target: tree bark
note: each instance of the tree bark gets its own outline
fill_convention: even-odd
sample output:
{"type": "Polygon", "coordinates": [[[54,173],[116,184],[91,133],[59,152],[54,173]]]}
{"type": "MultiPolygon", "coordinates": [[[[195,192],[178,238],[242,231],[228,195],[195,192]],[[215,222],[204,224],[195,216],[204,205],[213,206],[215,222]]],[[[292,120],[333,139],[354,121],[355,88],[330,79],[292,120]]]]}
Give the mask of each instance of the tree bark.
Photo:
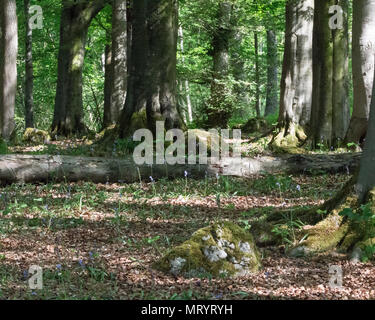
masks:
{"type": "Polygon", "coordinates": [[[112,7],[112,37],[111,60],[111,77],[110,75],[111,84],[110,103],[106,110],[104,120],[104,128],[114,124],[116,124],[119,120],[121,111],[125,104],[127,84],[127,4],[127,0],[114,0],[112,7]]]}
{"type": "Polygon", "coordinates": [[[257,118],[261,118],[260,94],[260,76],[259,55],[259,42],[258,31],[254,32],[254,40],[255,60],[255,83],[256,87],[255,100],[255,106],[256,114],[257,118]]]}
{"type": "Polygon", "coordinates": [[[226,2],[220,2],[219,5],[217,15],[217,25],[214,31],[212,44],[213,46],[213,65],[211,87],[211,97],[206,111],[207,115],[207,122],[206,124],[208,128],[213,128],[217,127],[226,128],[232,111],[232,106],[228,104],[228,100],[226,96],[227,87],[225,82],[229,73],[229,40],[232,34],[231,18],[233,7],[232,3],[226,2]]]}
{"type": "Polygon", "coordinates": [[[356,188],[359,193],[359,202],[364,203],[367,197],[369,192],[375,187],[375,172],[374,168],[375,158],[375,81],[373,86],[371,106],[370,107],[370,113],[368,131],[363,154],[360,165],[360,170],[357,184],[356,188]]]}
{"type": "Polygon", "coordinates": [[[107,0],[101,0],[93,1],[83,0],[77,3],[70,0],[63,0],[60,27],[60,43],[58,61],[58,77],[55,102],[54,118],[52,125],[52,131],[56,134],[66,136],[70,136],[75,134],[79,135],[85,132],[86,128],[83,122],[82,80],[86,40],[89,26],[92,20],[104,6],[107,0]]]}
{"type": "Polygon", "coordinates": [[[223,158],[218,164],[198,165],[147,165],[137,166],[131,157],[124,159],[92,158],[67,156],[31,155],[8,155],[0,156],[0,182],[4,184],[20,182],[31,183],[53,181],[57,182],[66,181],[91,181],[97,183],[116,182],[121,181],[127,183],[139,182],[139,168],[142,181],[148,181],[151,175],[153,179],[168,178],[182,178],[186,170],[191,178],[204,178],[206,174],[215,178],[217,172],[221,175],[243,177],[249,177],[267,172],[271,174],[284,173],[322,173],[330,172],[334,173],[354,170],[359,166],[360,154],[344,154],[330,156],[322,155],[310,155],[250,158],[235,159],[231,158],[223,158]]]}
{"type": "Polygon", "coordinates": [[[26,21],[25,50],[26,54],[25,61],[25,128],[34,128],[34,120],[33,109],[34,105],[33,98],[33,66],[32,43],[32,29],[30,28],[29,21],[30,16],[29,12],[30,6],[30,0],[24,0],[24,9],[25,13],[26,21]]]}
{"type": "Polygon", "coordinates": [[[15,125],[14,121],[15,105],[15,100],[17,88],[17,63],[18,41],[17,31],[18,33],[16,6],[16,0],[2,0],[0,4],[0,26],[1,30],[0,47],[0,130],[0,134],[3,139],[8,140],[11,138],[15,125]]]}
{"type": "Polygon", "coordinates": [[[278,98],[278,52],[276,34],[274,30],[268,30],[267,33],[267,90],[266,99],[265,116],[273,115],[277,112],[278,98]]]}
{"type": "Polygon", "coordinates": [[[154,132],[157,120],[164,120],[166,129],[179,128],[181,124],[176,105],[176,65],[177,59],[176,54],[177,50],[178,16],[177,0],[160,0],[154,1],[138,0],[133,3],[132,14],[132,37],[130,69],[125,106],[121,115],[120,126],[120,136],[125,137],[133,134],[132,118],[146,114],[147,127],[154,132]]]}
{"type": "Polygon", "coordinates": [[[278,130],[274,137],[272,144],[279,147],[296,147],[307,138],[305,133],[309,126],[311,113],[312,91],[313,76],[312,71],[313,67],[312,58],[313,32],[314,0],[305,0],[301,1],[289,0],[286,5],[286,23],[284,53],[282,72],[280,95],[280,102],[278,126],[278,130]]]}
{"type": "MultiPolygon", "coordinates": [[[[185,98],[187,110],[187,118],[190,124],[191,123],[193,122],[193,115],[191,99],[190,94],[190,87],[189,82],[186,78],[183,82],[183,84],[185,92],[185,98]]],[[[184,35],[183,31],[182,26],[180,26],[178,31],[180,40],[180,49],[182,53],[183,55],[184,53],[184,35]]],[[[185,62],[184,56],[182,59],[182,63],[184,66],[185,62]]]]}
{"type": "Polygon", "coordinates": [[[337,0],[323,1],[315,0],[314,30],[313,59],[313,86],[312,109],[312,120],[310,134],[313,148],[319,144],[335,147],[339,146],[344,139],[349,123],[348,83],[348,0],[337,0]],[[329,8],[334,5],[338,5],[343,9],[344,21],[342,29],[336,29],[332,30],[329,25],[330,16],[329,8]]]}
{"type": "MultiPolygon", "coordinates": [[[[103,125],[103,129],[108,127],[115,123],[115,122],[118,117],[113,107],[113,100],[112,102],[113,94],[112,96],[113,86],[114,70],[113,66],[112,45],[111,43],[107,43],[105,47],[104,62],[105,75],[104,88],[104,102],[103,125]]],[[[110,39],[107,37],[108,41],[110,39]]]]}
{"type": "Polygon", "coordinates": [[[238,116],[243,117],[248,117],[249,111],[250,100],[249,95],[249,88],[247,84],[248,77],[245,66],[245,60],[240,54],[243,37],[243,33],[237,28],[233,37],[234,44],[231,50],[231,62],[233,73],[234,80],[236,81],[235,88],[235,93],[240,107],[235,111],[238,116]]]}
{"type": "Polygon", "coordinates": [[[353,142],[359,144],[363,142],[366,135],[369,116],[372,93],[375,57],[375,43],[374,39],[375,29],[375,0],[357,0],[353,2],[353,26],[352,30],[353,36],[352,54],[353,66],[353,89],[354,101],[353,112],[346,138],[346,143],[353,142]]]}

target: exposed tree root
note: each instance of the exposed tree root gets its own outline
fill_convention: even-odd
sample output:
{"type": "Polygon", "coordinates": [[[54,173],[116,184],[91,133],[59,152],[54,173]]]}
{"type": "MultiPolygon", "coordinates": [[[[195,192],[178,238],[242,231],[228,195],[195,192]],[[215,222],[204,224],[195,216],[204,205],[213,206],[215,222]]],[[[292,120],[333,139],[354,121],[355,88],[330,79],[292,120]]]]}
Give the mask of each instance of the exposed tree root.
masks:
{"type": "Polygon", "coordinates": [[[270,143],[270,147],[273,151],[283,153],[296,154],[305,153],[301,146],[307,138],[304,129],[298,124],[291,123],[287,126],[279,127],[276,134],[273,137],[270,143]]]}
{"type": "MultiPolygon", "coordinates": [[[[373,230],[369,230],[369,226],[364,222],[353,221],[344,216],[340,215],[343,210],[349,208],[354,212],[360,211],[360,203],[355,191],[355,184],[357,180],[357,173],[337,194],[334,198],[326,202],[320,209],[329,213],[328,216],[313,226],[307,226],[301,235],[304,240],[288,253],[293,256],[301,256],[327,252],[334,250],[344,253],[351,253],[352,259],[356,261],[360,260],[366,247],[370,244],[375,244],[375,239],[372,234],[373,230]]],[[[375,188],[370,194],[368,200],[374,212],[375,206],[375,188]]]]}

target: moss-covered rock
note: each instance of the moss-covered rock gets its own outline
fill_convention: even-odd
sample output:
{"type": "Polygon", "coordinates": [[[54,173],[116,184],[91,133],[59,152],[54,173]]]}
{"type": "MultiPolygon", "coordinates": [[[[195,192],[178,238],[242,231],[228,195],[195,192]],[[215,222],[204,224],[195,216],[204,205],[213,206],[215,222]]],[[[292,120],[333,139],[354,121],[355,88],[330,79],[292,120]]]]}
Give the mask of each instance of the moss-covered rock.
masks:
{"type": "Polygon", "coordinates": [[[209,274],[214,277],[227,276],[243,276],[250,273],[258,271],[261,266],[260,255],[251,234],[233,223],[227,222],[222,222],[206,227],[195,232],[190,239],[179,246],[171,250],[162,258],[154,264],[155,269],[178,276],[195,277],[201,274],[209,274]]]}
{"type": "Polygon", "coordinates": [[[43,130],[41,130],[34,128],[27,128],[24,133],[23,136],[23,141],[25,142],[39,144],[48,144],[51,140],[51,138],[48,132],[43,130]]]}

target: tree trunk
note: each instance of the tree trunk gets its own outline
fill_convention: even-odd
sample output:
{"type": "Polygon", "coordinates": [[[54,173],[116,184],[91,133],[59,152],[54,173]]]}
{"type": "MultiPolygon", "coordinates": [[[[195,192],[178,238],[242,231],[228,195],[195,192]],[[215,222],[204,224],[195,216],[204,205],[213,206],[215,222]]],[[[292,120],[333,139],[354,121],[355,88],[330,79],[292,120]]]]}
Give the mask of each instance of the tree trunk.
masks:
{"type": "Polygon", "coordinates": [[[360,154],[343,154],[330,156],[322,155],[288,156],[272,157],[245,158],[241,159],[227,158],[221,159],[218,164],[198,165],[145,165],[137,166],[131,157],[124,159],[95,158],[66,156],[32,155],[8,155],[0,156],[0,180],[1,184],[21,182],[30,183],[52,181],[58,182],[65,181],[92,181],[96,183],[117,182],[133,183],[139,181],[138,168],[142,179],[148,181],[151,175],[154,179],[167,178],[182,178],[186,170],[191,178],[204,178],[206,174],[215,178],[216,173],[227,176],[250,177],[266,172],[270,174],[285,173],[302,173],[306,174],[324,172],[347,172],[348,169],[353,170],[359,166],[360,154]]]}
{"type": "Polygon", "coordinates": [[[125,137],[132,134],[137,128],[134,122],[142,122],[141,127],[146,124],[150,130],[155,131],[157,120],[164,120],[166,129],[179,128],[181,124],[176,105],[176,65],[177,59],[176,54],[177,50],[178,16],[177,0],[161,0],[151,1],[141,0],[133,2],[132,17],[132,37],[130,71],[125,106],[121,116],[120,127],[120,136],[125,137]]]}
{"type": "Polygon", "coordinates": [[[25,128],[34,128],[33,101],[33,67],[32,44],[32,30],[29,24],[30,14],[29,15],[30,4],[30,0],[24,0],[24,8],[26,20],[26,25],[25,48],[26,55],[25,60],[25,128]]]}
{"type": "Polygon", "coordinates": [[[348,0],[337,0],[323,1],[315,0],[314,31],[313,60],[313,75],[312,120],[310,134],[313,147],[316,147],[321,144],[331,147],[338,147],[344,139],[349,122],[348,82],[348,0]],[[342,28],[331,29],[329,8],[334,5],[339,5],[343,10],[344,20],[342,28]]]}
{"type": "Polygon", "coordinates": [[[17,34],[18,30],[17,24],[16,1],[14,0],[2,0],[0,4],[0,25],[1,29],[0,48],[0,130],[0,134],[3,139],[9,140],[14,130],[15,125],[14,123],[15,101],[17,86],[17,62],[18,42],[18,38],[17,34]]]}
{"type": "Polygon", "coordinates": [[[267,92],[266,99],[265,116],[273,115],[277,112],[278,98],[278,52],[276,34],[274,30],[268,30],[267,33],[267,92]]]}
{"type": "Polygon", "coordinates": [[[286,24],[284,54],[283,62],[280,97],[280,105],[278,125],[279,129],[272,144],[279,147],[296,147],[306,139],[305,132],[310,122],[313,78],[312,71],[313,65],[312,61],[313,29],[314,0],[307,0],[299,1],[289,0],[286,5],[286,24]]]}
{"type": "Polygon", "coordinates": [[[257,119],[261,117],[260,96],[260,75],[259,56],[259,40],[258,33],[254,31],[254,40],[255,60],[255,83],[256,87],[255,100],[255,107],[257,119]]]}
{"type": "Polygon", "coordinates": [[[231,18],[233,7],[232,3],[226,2],[220,2],[217,15],[217,25],[214,31],[213,40],[213,76],[211,84],[211,97],[206,111],[207,115],[207,122],[206,124],[208,128],[213,128],[217,127],[226,128],[232,111],[232,106],[228,102],[226,95],[227,87],[226,82],[229,72],[229,42],[232,32],[231,18]]]}
{"type": "Polygon", "coordinates": [[[360,205],[364,204],[369,201],[372,211],[375,205],[375,171],[373,170],[375,159],[375,82],[373,86],[368,132],[364,150],[360,160],[360,165],[353,177],[334,197],[326,202],[321,208],[330,214],[325,219],[314,226],[308,228],[304,241],[291,250],[292,255],[302,255],[314,253],[319,253],[332,250],[338,248],[342,251],[348,251],[352,249],[352,260],[357,262],[361,257],[366,246],[374,245],[375,241],[372,230],[371,219],[359,222],[353,219],[349,220],[340,215],[344,210],[349,208],[356,213],[361,210],[360,205]]]}
{"type": "Polygon", "coordinates": [[[86,0],[78,3],[73,3],[69,0],[63,0],[60,29],[60,43],[58,61],[58,77],[56,93],[54,116],[52,127],[52,131],[56,134],[66,136],[70,136],[76,134],[80,135],[87,130],[83,122],[82,80],[84,57],[88,29],[92,20],[105,5],[105,0],[90,1],[86,0]]]}
{"type": "Polygon", "coordinates": [[[363,156],[361,160],[360,169],[358,180],[356,188],[359,193],[359,199],[361,203],[364,203],[367,197],[369,192],[375,187],[375,172],[374,168],[375,158],[375,81],[373,85],[372,97],[368,130],[363,156]]]}
{"type": "Polygon", "coordinates": [[[239,106],[238,110],[235,110],[237,116],[244,117],[244,118],[248,117],[249,113],[250,98],[249,97],[249,88],[246,83],[248,82],[248,76],[245,67],[245,59],[240,55],[243,36],[242,31],[237,28],[233,37],[234,39],[234,45],[232,48],[231,56],[233,73],[234,80],[236,81],[235,92],[239,106]]]}
{"type": "Polygon", "coordinates": [[[359,144],[364,141],[366,134],[372,94],[374,68],[375,44],[374,38],[375,30],[375,0],[357,0],[353,2],[353,44],[352,49],[353,71],[353,86],[354,101],[353,112],[346,138],[346,143],[353,142],[359,144]]]}
{"type": "MultiPolygon", "coordinates": [[[[113,108],[112,94],[113,90],[113,86],[114,82],[113,83],[114,73],[113,65],[112,44],[108,42],[105,47],[104,64],[105,73],[104,90],[104,102],[103,125],[103,129],[108,127],[115,123],[116,118],[116,114],[113,108]]],[[[108,36],[106,40],[109,40],[108,36]]]]}
{"type": "MultiPolygon", "coordinates": [[[[187,111],[187,118],[190,124],[191,123],[193,122],[193,115],[191,99],[190,94],[190,87],[189,82],[186,78],[184,81],[184,84],[185,96],[187,111]]],[[[182,53],[183,54],[184,54],[184,35],[183,31],[182,26],[180,26],[178,31],[180,40],[180,49],[182,53]]],[[[183,66],[185,64],[185,60],[183,55],[182,61],[183,66]]]]}
{"type": "Polygon", "coordinates": [[[111,60],[111,74],[110,78],[111,82],[110,103],[105,114],[104,121],[104,127],[107,127],[118,122],[120,117],[120,113],[124,106],[126,97],[127,81],[127,0],[114,0],[112,7],[112,37],[111,60]]]}

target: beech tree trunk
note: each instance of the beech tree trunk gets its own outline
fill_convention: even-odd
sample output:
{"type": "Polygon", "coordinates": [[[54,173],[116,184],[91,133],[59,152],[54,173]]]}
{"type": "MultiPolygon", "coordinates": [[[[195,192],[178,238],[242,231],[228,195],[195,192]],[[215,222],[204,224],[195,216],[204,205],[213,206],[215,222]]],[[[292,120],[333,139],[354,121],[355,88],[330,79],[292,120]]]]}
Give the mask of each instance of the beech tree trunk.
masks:
{"type": "Polygon", "coordinates": [[[274,30],[268,30],[267,33],[267,92],[266,99],[265,116],[273,115],[277,112],[278,102],[278,52],[276,34],[274,30]]]}
{"type": "Polygon", "coordinates": [[[249,86],[247,85],[248,81],[248,75],[246,71],[245,64],[245,59],[240,55],[243,38],[243,34],[238,27],[234,34],[233,39],[234,44],[231,50],[231,62],[233,73],[234,80],[236,81],[235,88],[235,92],[240,108],[234,112],[239,116],[244,117],[248,117],[250,107],[249,86]]]}
{"type": "Polygon", "coordinates": [[[257,119],[261,117],[260,92],[260,76],[259,55],[259,41],[258,32],[254,32],[254,40],[255,60],[255,83],[256,87],[255,98],[255,107],[257,119]]]}
{"type": "Polygon", "coordinates": [[[353,42],[352,49],[353,71],[353,89],[354,101],[353,112],[346,138],[346,143],[353,142],[359,144],[363,142],[366,135],[370,109],[374,76],[375,52],[375,41],[374,37],[375,31],[375,0],[357,0],[353,2],[353,42]]]}
{"type": "Polygon", "coordinates": [[[344,172],[357,169],[361,154],[328,155],[306,155],[248,158],[239,159],[227,158],[221,159],[220,164],[210,165],[147,165],[137,166],[131,157],[124,159],[92,158],[68,156],[30,155],[8,155],[0,156],[0,183],[4,184],[20,182],[32,183],[53,181],[57,182],[64,181],[91,181],[96,183],[117,182],[131,183],[139,182],[139,173],[143,181],[149,181],[151,175],[153,179],[168,178],[179,178],[184,177],[184,171],[188,172],[189,178],[204,178],[206,174],[215,178],[217,172],[221,175],[243,177],[249,177],[267,172],[271,174],[284,173],[295,173],[344,172]]]}
{"type": "Polygon", "coordinates": [[[313,73],[312,75],[313,64],[312,60],[313,30],[314,0],[304,0],[298,1],[292,0],[288,0],[286,7],[286,23],[284,53],[282,72],[280,96],[280,104],[278,125],[279,129],[273,140],[274,145],[288,147],[292,145],[294,147],[306,139],[305,133],[309,126],[311,113],[313,73]]]}
{"type": "Polygon", "coordinates": [[[58,77],[56,93],[54,116],[52,127],[52,131],[56,134],[66,136],[70,136],[75,134],[79,135],[85,132],[86,128],[83,122],[82,80],[83,67],[88,28],[92,20],[104,6],[107,0],[99,0],[95,1],[83,0],[77,3],[70,0],[63,0],[62,7],[60,30],[60,43],[58,61],[58,77]]]}
{"type": "Polygon", "coordinates": [[[30,0],[24,0],[24,10],[26,19],[25,28],[26,26],[25,47],[26,56],[25,59],[25,124],[26,128],[34,128],[33,101],[33,82],[34,84],[33,75],[33,66],[32,43],[32,29],[30,28],[29,21],[30,16],[29,12],[30,6],[30,0]]]}
{"type": "Polygon", "coordinates": [[[17,34],[18,30],[17,24],[16,1],[14,0],[2,0],[0,3],[0,26],[1,30],[0,45],[0,134],[3,139],[8,140],[10,139],[15,127],[14,119],[15,107],[15,100],[17,88],[17,62],[18,42],[18,38],[17,34]]]}
{"type": "MultiPolygon", "coordinates": [[[[190,94],[190,86],[189,82],[186,78],[184,81],[183,79],[183,87],[181,83],[181,87],[184,91],[184,93],[187,111],[187,118],[185,113],[184,118],[190,122],[188,123],[193,123],[193,115],[192,104],[190,94]]],[[[183,55],[184,53],[184,35],[182,26],[180,26],[178,31],[178,35],[180,40],[180,49],[183,55]]],[[[184,57],[182,57],[182,63],[184,66],[185,62],[185,61],[184,57]]]]}
{"type": "MultiPolygon", "coordinates": [[[[112,94],[113,88],[114,69],[113,68],[112,47],[112,43],[107,43],[105,47],[104,60],[104,70],[105,75],[104,88],[104,101],[103,124],[103,130],[113,124],[116,119],[116,114],[113,108],[112,94]]],[[[108,42],[110,38],[111,37],[107,37],[108,42]]]]}
{"type": "Polygon", "coordinates": [[[111,52],[110,81],[110,102],[105,110],[104,127],[107,127],[118,122],[120,118],[120,114],[125,104],[127,84],[127,0],[114,0],[112,6],[112,46],[110,52],[111,52]]]}
{"type": "Polygon", "coordinates": [[[125,106],[121,115],[120,126],[120,136],[125,137],[132,134],[132,117],[142,117],[142,113],[147,115],[147,127],[154,132],[157,120],[164,120],[166,129],[180,128],[181,122],[177,111],[176,94],[176,62],[178,23],[178,9],[176,0],[157,0],[153,1],[139,0],[133,2],[132,15],[132,37],[130,69],[125,106]]]}
{"type": "Polygon", "coordinates": [[[348,70],[348,0],[335,0],[325,1],[315,0],[314,31],[313,58],[313,75],[312,120],[310,134],[313,147],[317,147],[318,143],[331,147],[336,147],[340,145],[345,137],[349,123],[350,113],[348,98],[349,89],[348,70]],[[329,14],[329,8],[334,5],[339,5],[343,10],[343,24],[342,28],[331,29],[330,24],[331,14],[329,14]]]}
{"type": "Polygon", "coordinates": [[[360,165],[360,170],[357,184],[356,188],[359,193],[359,198],[362,203],[364,203],[367,197],[369,192],[375,187],[375,172],[374,168],[375,160],[375,81],[373,85],[372,98],[370,112],[368,131],[363,154],[360,165]]]}
{"type": "Polygon", "coordinates": [[[227,87],[225,82],[229,73],[229,41],[232,34],[231,15],[232,17],[233,4],[229,2],[220,2],[219,5],[217,15],[217,25],[214,31],[213,40],[213,66],[211,88],[211,98],[206,111],[207,115],[207,128],[213,128],[217,127],[226,128],[232,111],[231,106],[227,103],[226,94],[227,87]]]}
{"type": "Polygon", "coordinates": [[[289,0],[286,7],[286,21],[285,44],[280,97],[280,108],[279,123],[281,127],[288,127],[291,123],[299,125],[306,129],[310,121],[312,94],[312,82],[313,78],[312,73],[312,52],[314,0],[309,0],[297,1],[289,0]]]}

